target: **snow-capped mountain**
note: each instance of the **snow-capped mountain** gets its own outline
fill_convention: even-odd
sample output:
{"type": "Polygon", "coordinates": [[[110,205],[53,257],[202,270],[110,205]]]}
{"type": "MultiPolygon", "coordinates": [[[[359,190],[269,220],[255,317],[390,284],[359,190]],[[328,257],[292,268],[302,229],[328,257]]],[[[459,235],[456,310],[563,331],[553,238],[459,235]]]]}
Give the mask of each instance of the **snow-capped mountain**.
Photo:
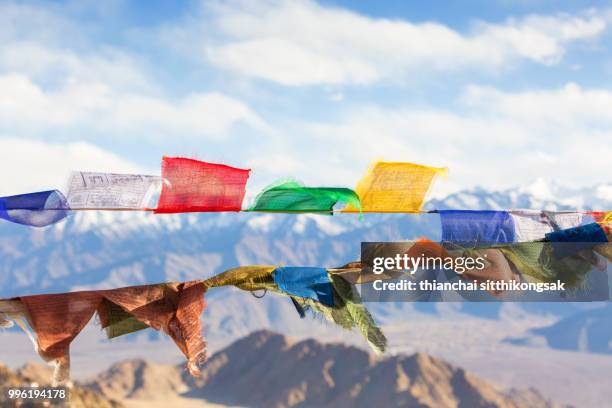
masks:
{"type": "Polygon", "coordinates": [[[427,204],[427,208],[434,209],[490,209],[495,210],[516,209],[563,210],[589,210],[604,211],[612,208],[612,184],[602,184],[589,187],[576,188],[539,178],[526,186],[496,191],[490,191],[479,187],[452,194],[440,200],[432,200],[427,204]]]}

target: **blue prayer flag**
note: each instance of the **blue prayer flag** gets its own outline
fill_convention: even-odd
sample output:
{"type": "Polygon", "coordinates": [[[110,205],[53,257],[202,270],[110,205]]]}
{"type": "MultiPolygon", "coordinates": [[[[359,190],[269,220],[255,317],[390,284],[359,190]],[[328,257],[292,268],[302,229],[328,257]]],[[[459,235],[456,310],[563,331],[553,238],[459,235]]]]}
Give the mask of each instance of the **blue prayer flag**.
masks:
{"type": "Polygon", "coordinates": [[[567,256],[573,255],[584,249],[590,249],[600,244],[608,242],[608,238],[605,232],[597,222],[575,227],[552,232],[545,234],[546,239],[552,243],[554,252],[557,258],[561,258],[567,256]]]}
{"type": "Polygon", "coordinates": [[[52,224],[61,220],[67,216],[69,209],[65,198],[61,192],[57,190],[39,192],[4,197],[0,197],[0,218],[16,223],[21,224],[38,227],[42,227],[52,224]]]}
{"type": "Polygon", "coordinates": [[[479,211],[457,210],[439,210],[442,228],[442,241],[461,243],[480,244],[490,244],[515,242],[515,227],[512,218],[508,212],[502,211],[479,211]]]}
{"type": "Polygon", "coordinates": [[[289,294],[300,297],[313,299],[327,306],[334,306],[332,285],[326,269],[317,267],[279,267],[272,272],[274,280],[280,289],[289,294]]]}

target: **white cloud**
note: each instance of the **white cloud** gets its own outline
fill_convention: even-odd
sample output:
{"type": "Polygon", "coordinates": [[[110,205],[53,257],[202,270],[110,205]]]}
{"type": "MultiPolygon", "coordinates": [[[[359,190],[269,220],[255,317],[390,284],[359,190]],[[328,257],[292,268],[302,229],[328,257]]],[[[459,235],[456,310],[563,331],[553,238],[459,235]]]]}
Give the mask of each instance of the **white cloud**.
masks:
{"type": "Polygon", "coordinates": [[[83,31],[79,29],[67,19],[54,12],[47,7],[38,7],[25,4],[7,1],[0,4],[0,41],[15,40],[15,39],[26,40],[34,38],[48,42],[54,42],[62,40],[77,41],[84,37],[77,35],[83,31]]]}
{"type": "Polygon", "coordinates": [[[505,58],[522,57],[547,65],[558,63],[563,56],[566,46],[572,41],[597,38],[609,25],[608,19],[591,12],[586,15],[578,17],[562,14],[555,16],[528,16],[523,19],[510,19],[502,25],[482,23],[474,40],[488,42],[491,49],[497,49],[505,53],[505,58]]]}
{"type": "Polygon", "coordinates": [[[143,67],[147,68],[147,62],[135,54],[124,52],[116,47],[102,44],[94,40],[94,24],[81,24],[75,16],[71,16],[70,4],[38,6],[8,2],[0,3],[0,72],[9,73],[20,73],[40,82],[55,84],[62,84],[67,81],[94,82],[103,82],[110,85],[132,88],[154,88],[152,84],[143,73],[143,67]]]}
{"type": "Polygon", "coordinates": [[[608,19],[589,11],[577,17],[563,14],[552,16],[530,16],[519,19],[510,19],[500,24],[478,22],[470,33],[462,33],[435,22],[413,23],[409,21],[372,18],[342,9],[323,6],[309,0],[278,0],[274,1],[238,1],[208,4],[208,13],[188,28],[168,28],[165,34],[200,41],[209,60],[220,67],[251,77],[261,78],[287,85],[338,84],[370,84],[383,80],[403,80],[417,73],[454,71],[467,68],[476,70],[498,68],[517,60],[526,60],[549,65],[559,62],[568,46],[575,41],[596,39],[607,28],[608,19]],[[204,37],[201,26],[212,26],[212,32],[204,37]],[[206,43],[199,38],[213,38],[206,43]]]}
{"type": "Polygon", "coordinates": [[[125,129],[144,130],[148,129],[155,130],[164,129],[166,133],[177,132],[182,132],[183,136],[198,135],[212,137],[222,137],[232,125],[242,122],[260,130],[267,130],[267,125],[246,104],[232,98],[216,92],[203,94],[192,94],[175,102],[154,98],[130,95],[123,98],[118,98],[117,103],[113,107],[112,115],[114,119],[114,126],[125,129]]]}
{"type": "Polygon", "coordinates": [[[0,49],[0,68],[5,72],[20,73],[40,82],[63,85],[68,81],[77,82],[102,82],[111,86],[124,89],[140,89],[145,90],[156,88],[150,82],[142,70],[147,67],[145,62],[134,56],[118,50],[108,48],[94,52],[78,52],[68,49],[60,48],[38,41],[6,41],[0,49]]]}
{"type": "Polygon", "coordinates": [[[438,186],[444,193],[475,185],[499,189],[527,183],[537,177],[545,177],[565,185],[589,185],[609,181],[608,169],[612,150],[612,115],[605,107],[612,106],[612,92],[604,90],[588,90],[569,84],[554,90],[537,90],[525,92],[504,92],[490,88],[468,87],[462,98],[465,104],[454,111],[435,108],[407,108],[385,109],[370,107],[349,111],[340,119],[318,123],[303,123],[294,126],[303,130],[311,146],[321,145],[320,150],[313,146],[310,151],[311,161],[322,168],[337,168],[329,152],[341,163],[342,172],[327,172],[322,177],[329,182],[345,184],[357,179],[370,160],[378,157],[387,160],[407,161],[436,166],[447,166],[450,170],[449,178],[438,186]]]}
{"type": "MultiPolygon", "coordinates": [[[[54,144],[41,141],[25,140],[13,138],[0,138],[0,172],[3,176],[0,188],[0,195],[10,195],[58,188],[62,191],[66,185],[67,178],[71,170],[98,171],[124,173],[150,173],[151,170],[145,169],[113,153],[91,144],[82,142],[63,144],[54,144]]],[[[158,170],[152,174],[160,174],[158,170]]]]}
{"type": "Polygon", "coordinates": [[[551,121],[561,125],[573,127],[581,126],[612,125],[612,92],[605,89],[585,89],[574,83],[568,83],[559,89],[535,90],[529,90],[521,92],[504,92],[491,87],[473,86],[469,87],[463,99],[471,108],[492,114],[508,117],[516,121],[545,124],[549,125],[551,121]]]}
{"type": "Polygon", "coordinates": [[[85,131],[121,137],[146,135],[160,140],[166,137],[181,138],[221,138],[236,124],[242,123],[259,130],[266,130],[266,123],[243,102],[218,92],[194,92],[167,97],[168,90],[159,85],[146,58],[128,48],[117,48],[96,40],[89,27],[62,16],[62,7],[38,7],[7,3],[0,5],[0,120],[0,130],[14,133],[85,131]]]}
{"type": "Polygon", "coordinates": [[[242,122],[261,130],[265,130],[267,125],[244,103],[219,93],[196,93],[172,100],[142,94],[118,91],[103,83],[71,82],[58,90],[45,90],[25,76],[17,74],[0,76],[0,117],[4,130],[20,129],[24,131],[54,128],[85,128],[109,133],[116,132],[126,135],[146,133],[152,136],[171,135],[175,137],[188,137],[201,136],[213,138],[223,137],[226,131],[235,124],[242,122]]]}

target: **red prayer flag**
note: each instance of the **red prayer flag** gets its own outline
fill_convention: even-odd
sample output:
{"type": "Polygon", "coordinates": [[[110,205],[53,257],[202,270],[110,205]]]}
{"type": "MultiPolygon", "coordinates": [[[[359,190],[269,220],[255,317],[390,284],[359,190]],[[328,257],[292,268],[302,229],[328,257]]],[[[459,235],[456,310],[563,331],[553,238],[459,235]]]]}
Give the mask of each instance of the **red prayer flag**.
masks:
{"type": "Polygon", "coordinates": [[[595,222],[600,223],[605,223],[612,222],[612,211],[592,211],[588,213],[594,218],[595,222]]]}
{"type": "Polygon", "coordinates": [[[240,211],[245,192],[245,187],[251,169],[241,169],[221,164],[209,163],[186,158],[174,157],[162,157],[162,173],[163,183],[160,198],[155,213],[204,212],[240,211]]]}

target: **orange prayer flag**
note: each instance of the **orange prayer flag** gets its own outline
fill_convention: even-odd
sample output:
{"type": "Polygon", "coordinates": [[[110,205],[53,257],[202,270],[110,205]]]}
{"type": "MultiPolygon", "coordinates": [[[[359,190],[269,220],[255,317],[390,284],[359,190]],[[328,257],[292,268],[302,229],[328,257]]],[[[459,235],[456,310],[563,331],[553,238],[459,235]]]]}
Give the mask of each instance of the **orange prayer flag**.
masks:
{"type": "Polygon", "coordinates": [[[205,307],[204,295],[206,288],[199,280],[181,283],[170,283],[127,287],[118,289],[26,296],[10,300],[22,302],[24,309],[23,313],[34,332],[37,352],[45,360],[55,364],[54,383],[65,383],[69,378],[69,349],[71,343],[97,312],[103,328],[112,324],[105,302],[109,302],[123,310],[126,314],[156,330],[162,330],[171,337],[187,359],[187,368],[194,377],[200,374],[199,367],[206,358],[206,344],[202,335],[200,317],[205,307]]]}

